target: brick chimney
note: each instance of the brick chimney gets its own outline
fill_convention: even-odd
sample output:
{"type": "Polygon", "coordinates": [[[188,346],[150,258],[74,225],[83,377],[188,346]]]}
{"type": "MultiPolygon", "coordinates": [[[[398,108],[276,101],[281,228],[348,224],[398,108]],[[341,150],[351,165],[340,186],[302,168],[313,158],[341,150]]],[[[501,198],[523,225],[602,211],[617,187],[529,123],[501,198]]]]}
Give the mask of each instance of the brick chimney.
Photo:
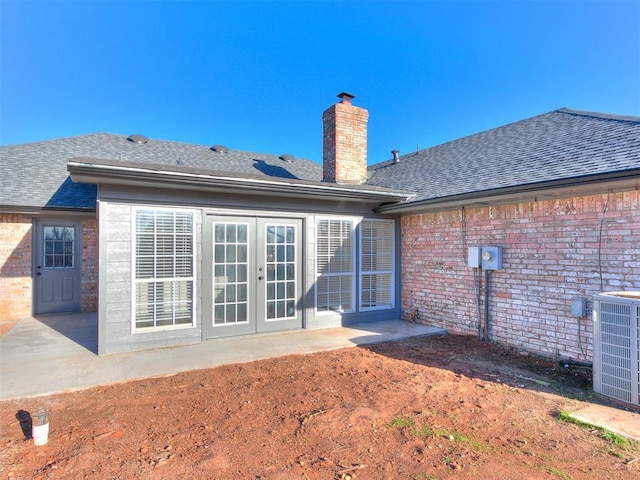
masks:
{"type": "Polygon", "coordinates": [[[323,126],[323,181],[328,182],[350,184],[363,184],[367,178],[367,132],[368,110],[352,105],[354,95],[344,92],[337,95],[341,100],[324,111],[322,116],[323,126]]]}

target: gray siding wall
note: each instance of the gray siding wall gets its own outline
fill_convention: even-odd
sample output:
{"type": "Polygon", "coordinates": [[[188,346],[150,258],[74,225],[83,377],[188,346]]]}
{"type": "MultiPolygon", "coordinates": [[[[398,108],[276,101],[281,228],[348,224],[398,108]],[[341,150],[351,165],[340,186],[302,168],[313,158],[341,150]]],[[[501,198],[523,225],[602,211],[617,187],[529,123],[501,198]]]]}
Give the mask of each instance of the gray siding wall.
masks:
{"type": "Polygon", "coordinates": [[[203,269],[202,260],[202,224],[204,216],[208,214],[220,215],[302,218],[304,226],[303,294],[304,328],[311,329],[329,328],[358,323],[400,318],[400,246],[400,226],[396,223],[396,297],[394,309],[390,309],[343,314],[323,312],[317,315],[315,309],[316,233],[315,226],[317,216],[349,216],[373,218],[380,217],[372,212],[372,205],[352,203],[282,199],[271,199],[241,196],[213,197],[202,192],[164,191],[139,189],[132,193],[128,188],[102,185],[99,192],[100,265],[99,354],[112,353],[183,345],[200,342],[202,338],[202,297],[203,293],[202,284],[203,269]],[[152,332],[131,333],[133,287],[131,273],[133,225],[132,220],[133,206],[150,206],[193,210],[196,230],[196,327],[152,332]]]}
{"type": "MultiPolygon", "coordinates": [[[[133,318],[132,305],[132,297],[134,290],[132,282],[132,218],[133,210],[132,205],[120,203],[101,201],[99,209],[101,240],[100,245],[100,293],[99,326],[99,354],[113,353],[175,346],[199,342],[201,338],[201,304],[200,291],[196,289],[196,327],[173,329],[161,331],[132,333],[131,323],[133,318]]],[[[196,250],[198,257],[200,251],[199,240],[201,236],[201,216],[199,210],[194,210],[194,217],[196,232],[196,250]]],[[[196,282],[199,286],[200,271],[199,266],[201,262],[197,258],[196,282]]]]}

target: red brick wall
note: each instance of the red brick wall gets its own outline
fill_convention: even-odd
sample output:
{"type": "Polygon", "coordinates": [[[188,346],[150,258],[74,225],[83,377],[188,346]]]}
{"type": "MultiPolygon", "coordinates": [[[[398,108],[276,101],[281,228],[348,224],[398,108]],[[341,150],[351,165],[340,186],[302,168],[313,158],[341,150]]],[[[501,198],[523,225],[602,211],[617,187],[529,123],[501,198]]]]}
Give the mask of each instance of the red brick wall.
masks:
{"type": "Polygon", "coordinates": [[[82,280],[81,287],[82,291],[81,306],[83,312],[92,312],[97,311],[98,293],[97,283],[98,281],[98,256],[97,233],[97,221],[92,219],[82,221],[82,280]]]}
{"type": "Polygon", "coordinates": [[[32,263],[32,218],[20,215],[0,214],[0,321],[11,321],[30,316],[32,312],[31,308],[32,296],[32,279],[31,275],[32,263]]]}
{"type": "Polygon", "coordinates": [[[640,290],[640,193],[636,191],[516,204],[407,216],[402,219],[402,297],[403,316],[447,328],[451,333],[477,334],[477,311],[474,292],[473,270],[467,267],[467,246],[498,245],[503,247],[503,270],[490,272],[490,339],[554,358],[592,361],[592,324],[590,315],[593,295],[601,291],[640,290]],[[588,317],[579,319],[571,314],[571,298],[586,297],[588,301],[588,317]],[[578,321],[580,325],[582,348],[578,339],[578,321]]]}

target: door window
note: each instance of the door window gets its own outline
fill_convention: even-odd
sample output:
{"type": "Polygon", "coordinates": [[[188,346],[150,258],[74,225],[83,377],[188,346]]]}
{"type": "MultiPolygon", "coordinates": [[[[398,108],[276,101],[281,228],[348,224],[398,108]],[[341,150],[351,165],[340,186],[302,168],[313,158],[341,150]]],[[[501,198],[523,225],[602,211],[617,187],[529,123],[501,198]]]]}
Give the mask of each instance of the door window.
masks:
{"type": "Polygon", "coordinates": [[[268,224],[265,226],[266,232],[266,320],[270,321],[294,317],[296,314],[295,307],[297,295],[296,288],[296,243],[295,226],[289,225],[272,225],[268,224]]]}
{"type": "Polygon", "coordinates": [[[44,268],[74,268],[74,249],[75,227],[71,226],[45,226],[43,229],[44,243],[44,268]]]}
{"type": "Polygon", "coordinates": [[[248,227],[246,223],[218,222],[214,224],[214,269],[213,282],[214,304],[214,325],[224,325],[244,323],[248,322],[248,227]]]}
{"type": "Polygon", "coordinates": [[[82,228],[80,222],[52,219],[38,219],[36,223],[33,262],[34,274],[34,303],[33,310],[35,314],[42,314],[81,311],[82,251],[82,228]]]}

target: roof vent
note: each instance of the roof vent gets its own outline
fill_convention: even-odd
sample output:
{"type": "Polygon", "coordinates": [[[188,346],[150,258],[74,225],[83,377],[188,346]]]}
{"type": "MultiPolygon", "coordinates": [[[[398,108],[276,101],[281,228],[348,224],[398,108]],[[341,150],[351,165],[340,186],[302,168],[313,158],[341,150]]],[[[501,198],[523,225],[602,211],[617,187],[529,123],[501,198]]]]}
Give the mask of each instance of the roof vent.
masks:
{"type": "Polygon", "coordinates": [[[391,151],[391,152],[393,156],[393,161],[394,163],[398,163],[399,161],[399,155],[400,151],[397,149],[395,149],[391,151]]]}
{"type": "Polygon", "coordinates": [[[148,142],[148,138],[146,136],[138,134],[132,134],[126,139],[129,141],[133,143],[140,144],[145,144],[148,142]]]}
{"type": "Polygon", "coordinates": [[[283,161],[287,162],[291,162],[296,158],[291,155],[287,154],[282,154],[279,158],[283,161]]]}
{"type": "Polygon", "coordinates": [[[223,145],[215,145],[210,149],[212,150],[219,153],[227,153],[229,150],[229,148],[223,145]]]}

